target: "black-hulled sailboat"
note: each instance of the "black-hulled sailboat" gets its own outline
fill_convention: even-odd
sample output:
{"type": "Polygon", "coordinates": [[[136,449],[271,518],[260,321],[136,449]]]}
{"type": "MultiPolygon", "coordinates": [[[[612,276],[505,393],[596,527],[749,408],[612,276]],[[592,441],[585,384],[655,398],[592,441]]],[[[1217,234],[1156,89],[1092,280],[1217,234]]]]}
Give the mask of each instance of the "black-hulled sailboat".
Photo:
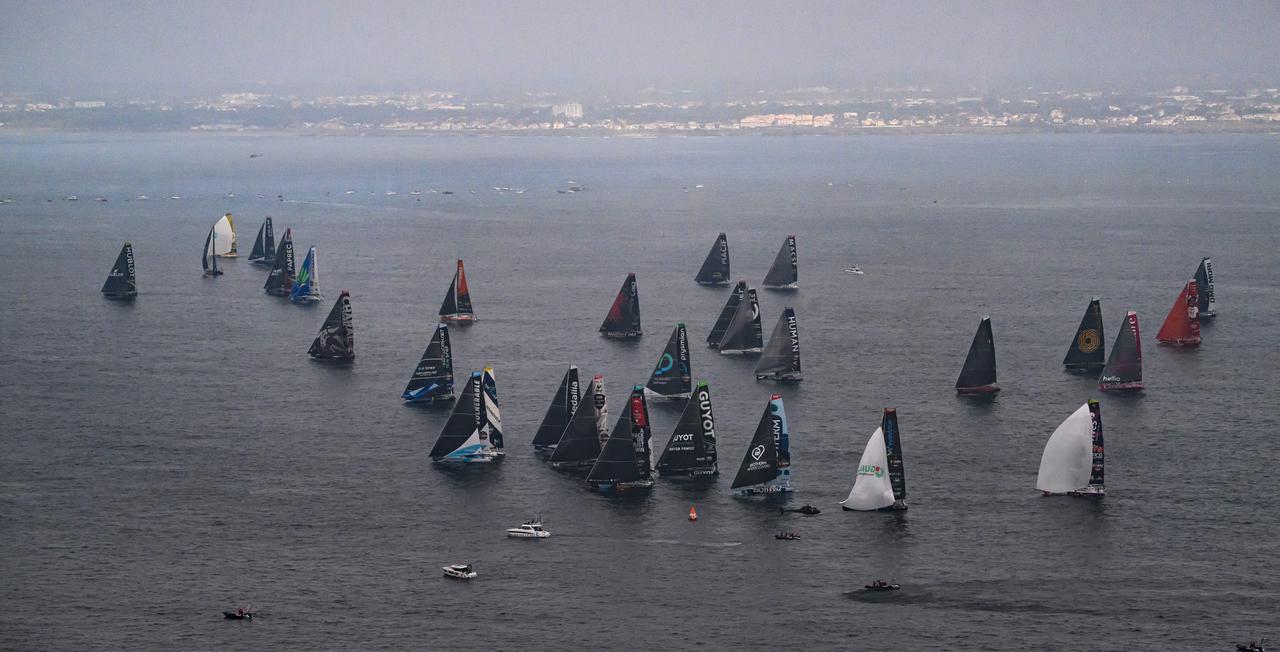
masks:
{"type": "Polygon", "coordinates": [[[1216,302],[1214,286],[1214,278],[1211,258],[1205,256],[1200,263],[1194,276],[1196,282],[1198,303],[1198,315],[1200,320],[1211,319],[1216,316],[1216,302]]]}
{"type": "Polygon", "coordinates": [[[714,419],[708,384],[700,381],[693,394],[686,403],[682,414],[657,463],[657,472],[662,476],[685,477],[705,477],[717,475],[718,469],[714,419]]]}
{"type": "Polygon", "coordinates": [[[439,311],[440,320],[464,324],[468,324],[476,321],[465,273],[463,261],[459,258],[456,263],[456,271],[439,311]]]}
{"type": "Polygon", "coordinates": [[[478,371],[472,373],[462,394],[429,454],[434,462],[484,463],[499,460],[503,455],[501,440],[501,422],[494,423],[492,419],[496,406],[490,404],[495,402],[496,395],[485,386],[490,378],[487,368],[485,373],[478,371]]]}
{"type": "Polygon", "coordinates": [[[782,397],[774,393],[770,398],[730,489],[735,496],[745,496],[791,492],[791,463],[789,449],[789,429],[782,397]]]}
{"type": "Polygon", "coordinates": [[[618,293],[606,317],[599,330],[605,337],[613,339],[634,339],[642,336],[639,302],[635,274],[629,273],[618,293]]]}
{"type": "Polygon", "coordinates": [[[291,293],[296,272],[294,250],[290,229],[287,229],[276,249],[276,255],[270,272],[264,285],[264,292],[277,296],[287,296],[291,293]]]}
{"type": "Polygon", "coordinates": [[[137,296],[134,256],[132,247],[130,242],[125,241],[100,292],[108,299],[123,300],[131,300],[137,296]]]}
{"type": "Polygon", "coordinates": [[[558,468],[576,468],[591,467],[601,452],[602,442],[609,437],[607,404],[602,375],[597,373],[589,385],[585,394],[548,459],[552,466],[558,468]]]}
{"type": "Polygon", "coordinates": [[[1065,495],[1095,498],[1105,497],[1104,471],[1105,457],[1104,441],[1098,400],[1090,399],[1059,425],[1052,434],[1044,449],[1037,479],[1036,487],[1044,496],[1065,495]]]}
{"type": "Polygon", "coordinates": [[[730,260],[726,234],[722,232],[718,236],[702,265],[695,279],[698,284],[709,286],[727,286],[730,281],[730,260]]]}
{"type": "Polygon", "coordinates": [[[1063,361],[1066,370],[1077,373],[1097,374],[1105,365],[1105,339],[1099,297],[1093,297],[1079,325],[1063,361]]]}
{"type": "Polygon", "coordinates": [[[906,487],[902,448],[895,408],[884,408],[881,425],[870,437],[860,460],[854,484],[847,498],[840,503],[845,511],[871,511],[906,510],[906,487]]]}
{"type": "Polygon", "coordinates": [[[211,227],[206,239],[202,253],[202,263],[203,275],[206,277],[216,277],[224,274],[224,272],[218,268],[217,261],[218,257],[217,252],[218,246],[217,235],[215,228],[211,227]]]}
{"type": "Polygon", "coordinates": [[[796,246],[796,240],[794,235],[788,235],[782,245],[764,279],[763,286],[767,289],[785,290],[798,288],[798,268],[796,246]]]}
{"type": "Polygon", "coordinates": [[[402,394],[404,401],[432,404],[454,401],[454,379],[450,340],[448,326],[444,324],[438,324],[402,394]]]}
{"type": "Polygon", "coordinates": [[[248,259],[253,264],[265,266],[271,266],[274,261],[276,247],[271,216],[266,216],[258,232],[252,249],[248,259]]]}
{"type": "Polygon", "coordinates": [[[798,326],[794,310],[790,307],[785,307],[755,368],[755,376],[757,380],[794,381],[798,382],[802,380],[798,326]]]}
{"type": "Polygon", "coordinates": [[[756,290],[752,288],[747,288],[744,300],[740,301],[719,343],[718,349],[722,355],[735,354],[745,355],[761,353],[763,346],[763,341],[759,307],[756,290]]]}
{"type": "Polygon", "coordinates": [[[992,331],[989,317],[984,315],[973,339],[960,375],[955,385],[957,393],[964,395],[977,394],[992,394],[1000,391],[997,381],[995,352],[992,331]]]}
{"type": "Polygon", "coordinates": [[[656,365],[646,386],[646,391],[652,395],[667,398],[688,398],[692,389],[692,384],[689,351],[685,324],[681,322],[674,329],[656,365]]]}
{"type": "Polygon", "coordinates": [[[745,281],[740,281],[731,293],[706,339],[707,345],[712,348],[718,348],[725,332],[743,298],[747,296],[747,285],[745,281]]]}
{"type": "Polygon", "coordinates": [[[1128,310],[1121,328],[1117,336],[1106,364],[1099,377],[1099,390],[1104,391],[1135,391],[1144,389],[1142,374],[1142,358],[1138,317],[1136,312],[1128,310]]]}
{"type": "Polygon", "coordinates": [[[349,292],[343,289],[308,351],[311,357],[324,360],[354,360],[354,341],[351,300],[349,292]]]}
{"type": "Polygon", "coordinates": [[[580,384],[577,366],[569,366],[533,438],[532,444],[536,451],[548,453],[556,446],[580,403],[580,384]]]}
{"type": "Polygon", "coordinates": [[[653,484],[651,430],[643,386],[634,386],[626,408],[602,447],[601,451],[586,480],[589,485],[603,493],[608,493],[651,488],[653,484]]]}

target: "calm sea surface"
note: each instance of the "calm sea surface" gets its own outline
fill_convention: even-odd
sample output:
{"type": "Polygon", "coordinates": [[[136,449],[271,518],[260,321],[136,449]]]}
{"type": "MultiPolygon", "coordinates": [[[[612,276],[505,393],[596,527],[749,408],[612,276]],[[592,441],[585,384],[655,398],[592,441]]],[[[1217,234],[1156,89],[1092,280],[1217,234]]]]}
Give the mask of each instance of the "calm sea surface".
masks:
{"type": "MultiPolygon", "coordinates": [[[[1277,319],[1280,315],[1280,136],[1076,136],[721,139],[263,137],[182,135],[2,137],[0,145],[0,319],[0,647],[20,649],[769,649],[1231,649],[1230,641],[1280,632],[1278,509],[1280,505],[1277,319]],[[660,481],[647,497],[605,498],[538,461],[527,444],[567,364],[604,374],[615,416],[630,385],[644,382],[676,321],[689,324],[694,377],[711,382],[723,475],[707,489],[660,481]],[[1102,396],[1109,496],[1102,502],[1042,498],[1033,490],[1042,447],[1057,424],[1097,391],[1093,380],[1063,373],[1060,360],[1091,295],[1101,296],[1109,346],[1127,308],[1141,314],[1147,391],[1139,397],[1102,396]],[[452,331],[458,370],[496,367],[509,455],[492,468],[437,469],[426,454],[448,415],[403,405],[399,395],[432,329],[456,257],[465,259],[479,323],[452,331]],[[798,236],[801,291],[760,293],[766,334],[787,304],[799,317],[805,383],[780,388],[752,380],[752,362],[721,357],[701,344],[728,293],[691,281],[718,231],[728,232],[735,278],[758,284],[786,234],[798,236]],[[345,367],[315,363],[304,354],[331,304],[307,310],[263,294],[264,269],[236,259],[217,280],[202,278],[198,256],[209,223],[226,211],[235,214],[243,253],[265,214],[301,248],[318,246],[321,290],[353,293],[357,362],[345,367]],[[821,506],[817,517],[779,516],[778,503],[730,498],[727,488],[770,392],[785,396],[797,493],[785,504],[821,506]],[[899,408],[911,508],[906,514],[841,512],[862,448],[887,405],[899,408]],[[1158,348],[1153,334],[1202,255],[1214,256],[1219,313],[1197,351],[1158,348]],[[992,315],[1002,393],[990,404],[957,399],[952,387],[980,317],[992,315]],[[639,343],[606,342],[595,332],[627,271],[637,273],[645,336],[639,343]],[[98,290],[123,241],[134,243],[140,297],[125,306],[103,300],[98,290]],[[502,530],[540,513],[554,537],[538,542],[507,540],[502,530]],[[441,579],[440,565],[473,561],[481,577],[465,584],[441,579]],[[904,589],[870,597],[859,590],[871,578],[893,576],[904,589]],[[250,603],[262,617],[226,623],[219,611],[250,603]],[[798,543],[773,540],[782,528],[801,531],[798,543]]],[[[651,403],[657,447],[664,445],[680,406],[651,403]]]]}

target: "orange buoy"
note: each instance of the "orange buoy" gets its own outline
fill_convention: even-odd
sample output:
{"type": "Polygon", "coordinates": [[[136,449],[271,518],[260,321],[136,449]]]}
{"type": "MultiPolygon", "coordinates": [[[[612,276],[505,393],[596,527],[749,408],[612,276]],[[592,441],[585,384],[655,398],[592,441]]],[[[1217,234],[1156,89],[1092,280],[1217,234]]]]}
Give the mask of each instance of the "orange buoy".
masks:
{"type": "Polygon", "coordinates": [[[691,505],[688,517],[689,521],[695,521],[699,518],[696,510],[696,507],[691,505]]]}

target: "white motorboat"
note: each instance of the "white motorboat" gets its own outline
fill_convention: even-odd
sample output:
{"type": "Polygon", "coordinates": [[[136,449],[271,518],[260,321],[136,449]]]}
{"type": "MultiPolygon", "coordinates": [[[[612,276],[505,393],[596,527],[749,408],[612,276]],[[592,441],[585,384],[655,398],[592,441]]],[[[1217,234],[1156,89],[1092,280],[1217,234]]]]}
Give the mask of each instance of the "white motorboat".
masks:
{"type": "Polygon", "coordinates": [[[477,577],[477,573],[474,570],[472,564],[461,565],[461,563],[442,567],[442,570],[445,577],[467,580],[477,577]]]}
{"type": "Polygon", "coordinates": [[[859,266],[855,265],[845,269],[844,272],[852,274],[861,275],[864,273],[859,266]]]}
{"type": "Polygon", "coordinates": [[[526,522],[519,526],[507,529],[507,536],[511,538],[546,538],[551,536],[550,532],[544,529],[540,519],[526,522]]]}

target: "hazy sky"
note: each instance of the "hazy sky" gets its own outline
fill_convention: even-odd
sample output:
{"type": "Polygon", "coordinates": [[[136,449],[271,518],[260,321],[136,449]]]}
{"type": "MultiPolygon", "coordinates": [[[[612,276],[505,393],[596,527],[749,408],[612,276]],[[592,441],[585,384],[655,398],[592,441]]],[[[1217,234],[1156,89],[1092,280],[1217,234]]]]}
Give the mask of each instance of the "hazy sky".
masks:
{"type": "Polygon", "coordinates": [[[453,88],[501,91],[546,88],[589,94],[634,90],[650,86],[709,90],[877,83],[1129,82],[1206,74],[1276,80],[1280,75],[1280,2],[1171,1],[1167,2],[1011,2],[915,1],[839,2],[809,1],[607,2],[437,2],[426,0],[343,2],[315,0],[84,2],[0,0],[0,90],[106,91],[227,90],[253,85],[327,90],[453,88]]]}

